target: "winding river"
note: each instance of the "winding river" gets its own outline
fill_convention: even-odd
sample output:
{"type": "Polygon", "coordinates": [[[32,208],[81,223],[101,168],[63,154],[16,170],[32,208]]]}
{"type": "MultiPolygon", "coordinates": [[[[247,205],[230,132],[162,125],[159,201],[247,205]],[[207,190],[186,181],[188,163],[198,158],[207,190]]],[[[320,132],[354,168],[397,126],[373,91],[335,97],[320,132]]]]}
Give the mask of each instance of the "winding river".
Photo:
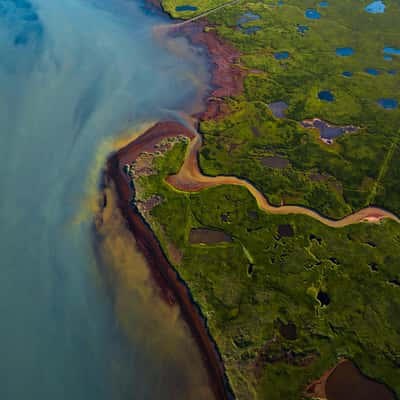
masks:
{"type": "Polygon", "coordinates": [[[190,113],[196,109],[199,90],[208,79],[205,59],[198,49],[193,49],[182,39],[171,39],[168,46],[184,57],[179,58],[159,46],[153,36],[153,27],[169,22],[145,7],[144,2],[137,0],[0,0],[0,170],[0,308],[2,319],[0,334],[0,398],[16,400],[47,399],[51,400],[198,399],[212,398],[201,359],[177,308],[165,306],[152,284],[145,262],[135,249],[135,244],[118,221],[118,214],[113,215],[101,242],[93,243],[91,206],[105,159],[119,133],[146,122],[166,118],[172,109],[184,109],[190,113]],[[126,283],[120,297],[112,298],[99,270],[112,264],[126,283]]]}

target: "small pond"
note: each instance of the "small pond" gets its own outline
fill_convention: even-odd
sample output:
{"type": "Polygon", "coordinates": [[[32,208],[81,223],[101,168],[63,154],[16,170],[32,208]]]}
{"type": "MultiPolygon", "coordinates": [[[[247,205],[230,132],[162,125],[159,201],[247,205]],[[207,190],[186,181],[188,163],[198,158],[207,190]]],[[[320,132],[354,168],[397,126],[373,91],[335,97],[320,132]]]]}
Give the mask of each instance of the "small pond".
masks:
{"type": "Polygon", "coordinates": [[[342,73],[342,77],[343,76],[348,78],[353,76],[353,73],[349,71],[345,71],[342,73]]]}
{"type": "Polygon", "coordinates": [[[318,98],[323,101],[332,102],[336,99],[335,98],[331,91],[325,90],[318,92],[318,98]]]}
{"type": "Polygon", "coordinates": [[[380,73],[377,69],[371,68],[367,68],[364,70],[367,74],[371,75],[376,76],[380,74],[380,73]]]}
{"type": "Polygon", "coordinates": [[[209,244],[228,243],[232,242],[232,238],[229,235],[222,231],[206,229],[207,228],[198,228],[190,230],[189,239],[190,244],[209,244]]]}
{"type": "Polygon", "coordinates": [[[180,6],[176,6],[175,9],[178,12],[193,11],[197,11],[198,9],[198,7],[190,5],[182,5],[180,6]]]}
{"type": "Polygon", "coordinates": [[[394,395],[385,385],[378,383],[363,375],[355,365],[350,361],[344,361],[337,365],[337,366],[329,376],[326,383],[326,394],[328,400],[394,400],[394,395]]]}
{"type": "Polygon", "coordinates": [[[326,1],[321,1],[318,5],[321,7],[325,8],[329,6],[329,3],[326,1]]]}
{"type": "Polygon", "coordinates": [[[285,158],[277,156],[269,156],[261,159],[261,162],[264,166],[275,169],[283,169],[289,166],[290,164],[289,160],[285,158]]]}
{"type": "Polygon", "coordinates": [[[385,5],[382,0],[381,2],[380,0],[379,1],[375,1],[371,3],[367,6],[365,7],[365,11],[369,13],[375,14],[384,13],[385,11],[385,5]]]}
{"type": "Polygon", "coordinates": [[[291,224],[282,224],[278,226],[278,234],[282,237],[294,237],[294,230],[291,224]]]}
{"type": "Polygon", "coordinates": [[[321,305],[322,306],[327,306],[329,305],[331,301],[329,296],[328,293],[325,292],[321,290],[318,293],[317,298],[321,305]]]}
{"type": "Polygon", "coordinates": [[[336,51],[336,55],[344,57],[352,56],[354,53],[354,49],[350,47],[343,47],[341,48],[337,48],[336,51]]]}
{"type": "Polygon", "coordinates": [[[281,52],[274,53],[274,58],[278,60],[281,60],[288,59],[290,55],[289,56],[289,52],[285,51],[281,52]]]}
{"type": "Polygon", "coordinates": [[[237,24],[238,25],[240,26],[248,22],[257,20],[261,19],[261,16],[250,11],[245,13],[238,19],[237,24]]]}
{"type": "Polygon", "coordinates": [[[317,10],[313,9],[307,9],[305,13],[306,18],[310,19],[314,19],[317,20],[321,18],[321,15],[317,10]]]}
{"type": "Polygon", "coordinates": [[[316,119],[310,120],[304,120],[301,125],[306,128],[315,128],[319,130],[320,135],[321,139],[333,139],[345,133],[355,132],[359,129],[355,126],[350,125],[346,126],[338,126],[332,125],[320,119],[316,119]]]}
{"type": "Polygon", "coordinates": [[[387,61],[392,61],[393,59],[393,57],[389,55],[384,55],[384,60],[387,61]]]}
{"type": "Polygon", "coordinates": [[[391,75],[396,75],[397,73],[397,71],[395,70],[388,70],[387,72],[391,75]]]}
{"type": "Polygon", "coordinates": [[[268,104],[268,106],[273,114],[276,118],[285,118],[286,116],[286,111],[288,108],[288,104],[283,101],[279,101],[275,102],[268,104]]]}
{"type": "Polygon", "coordinates": [[[309,27],[305,25],[297,25],[297,27],[296,28],[299,33],[303,34],[310,29],[309,28],[309,27]]]}
{"type": "Polygon", "coordinates": [[[400,49],[395,48],[391,47],[386,47],[384,48],[384,52],[385,54],[394,55],[400,55],[400,49]]]}
{"type": "Polygon", "coordinates": [[[389,98],[386,98],[378,100],[378,104],[385,109],[390,110],[397,109],[398,107],[398,101],[395,99],[389,98]]]}

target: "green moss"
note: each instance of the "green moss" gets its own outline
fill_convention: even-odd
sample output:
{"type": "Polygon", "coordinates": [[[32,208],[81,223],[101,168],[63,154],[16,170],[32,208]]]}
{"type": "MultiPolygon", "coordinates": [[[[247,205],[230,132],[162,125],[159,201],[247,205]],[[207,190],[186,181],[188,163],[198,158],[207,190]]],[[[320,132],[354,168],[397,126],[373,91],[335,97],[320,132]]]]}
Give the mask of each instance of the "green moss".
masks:
{"type": "Polygon", "coordinates": [[[207,324],[221,352],[231,385],[239,399],[300,399],[307,384],[320,376],[341,357],[347,357],[355,361],[364,373],[387,384],[399,394],[400,387],[396,372],[399,362],[400,324],[396,317],[400,311],[400,288],[388,282],[400,278],[400,225],[387,221],[377,225],[360,224],[334,230],[304,216],[280,216],[267,214],[259,210],[252,196],[244,188],[233,186],[222,186],[192,194],[176,191],[164,181],[165,177],[178,169],[184,153],[181,144],[156,161],[158,175],[140,178],[140,186],[145,187],[149,195],[162,195],[163,201],[150,212],[150,220],[155,231],[164,231],[162,243],[168,255],[167,242],[172,242],[182,254],[182,261],[174,265],[188,286],[207,319],[207,324]],[[233,238],[233,242],[222,245],[189,245],[188,233],[194,226],[222,230],[233,238]],[[279,321],[295,323],[299,337],[292,341],[282,337],[279,332],[279,321]],[[279,237],[277,230],[280,224],[291,224],[295,233],[294,237],[279,237]],[[323,308],[315,297],[320,289],[328,293],[332,302],[323,308]],[[372,263],[378,266],[377,272],[371,268],[372,263]],[[157,179],[157,186],[152,183],[152,179],[157,179]],[[247,269],[252,263],[252,273],[247,269]]]}

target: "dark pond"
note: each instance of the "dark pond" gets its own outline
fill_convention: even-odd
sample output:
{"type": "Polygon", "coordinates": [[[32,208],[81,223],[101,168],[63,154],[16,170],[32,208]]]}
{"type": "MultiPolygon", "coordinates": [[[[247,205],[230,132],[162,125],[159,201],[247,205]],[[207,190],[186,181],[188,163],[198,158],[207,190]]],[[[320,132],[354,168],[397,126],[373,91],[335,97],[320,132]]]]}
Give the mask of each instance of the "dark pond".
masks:
{"type": "Polygon", "coordinates": [[[288,59],[289,57],[289,52],[285,51],[283,52],[278,52],[274,54],[275,59],[279,60],[288,59]]]}
{"type": "Polygon", "coordinates": [[[397,109],[398,105],[398,101],[396,99],[384,98],[386,99],[382,99],[378,100],[378,104],[385,109],[390,110],[397,109]]]}
{"type": "Polygon", "coordinates": [[[355,365],[350,361],[346,361],[339,364],[329,376],[326,383],[326,392],[328,400],[394,400],[394,395],[386,386],[370,379],[363,375],[355,365]]]}
{"type": "Polygon", "coordinates": [[[397,73],[397,71],[395,70],[388,70],[387,72],[391,75],[396,75],[397,73]]]}
{"type": "Polygon", "coordinates": [[[344,47],[340,48],[337,48],[336,50],[336,54],[339,56],[345,57],[352,56],[354,53],[354,49],[350,47],[344,47]]]}
{"type": "Polygon", "coordinates": [[[325,292],[321,290],[318,293],[317,298],[321,304],[322,306],[326,306],[330,304],[330,299],[329,295],[325,292]]]}
{"type": "Polygon", "coordinates": [[[333,102],[335,99],[334,95],[329,91],[327,90],[323,90],[318,93],[318,98],[323,101],[333,102]]]}
{"type": "Polygon", "coordinates": [[[199,228],[190,230],[189,239],[190,244],[210,244],[227,243],[232,242],[232,238],[223,231],[213,230],[202,228],[199,228]]]}
{"type": "Polygon", "coordinates": [[[297,25],[297,28],[296,28],[299,33],[303,34],[310,29],[309,28],[309,27],[305,25],[297,25]]]}
{"type": "Polygon", "coordinates": [[[285,118],[286,116],[286,111],[288,108],[288,104],[283,101],[277,101],[279,102],[274,102],[269,104],[268,106],[273,114],[276,118],[285,118]]]}
{"type": "Polygon", "coordinates": [[[250,12],[246,12],[238,19],[237,24],[239,26],[251,21],[259,20],[261,17],[260,15],[250,12]]]}
{"type": "Polygon", "coordinates": [[[302,121],[302,126],[306,128],[314,128],[318,129],[320,133],[320,137],[324,139],[332,139],[346,133],[354,132],[358,130],[358,128],[354,126],[348,125],[350,126],[335,126],[328,123],[322,120],[318,119],[308,120],[302,121]]]}
{"type": "Polygon", "coordinates": [[[192,11],[196,11],[199,9],[195,6],[187,5],[182,5],[180,6],[176,6],[175,10],[178,12],[192,11]]]}
{"type": "Polygon", "coordinates": [[[321,17],[321,15],[317,10],[313,9],[307,9],[305,13],[305,16],[309,19],[320,19],[321,17]]]}
{"type": "Polygon", "coordinates": [[[345,71],[341,74],[345,77],[352,77],[353,75],[353,73],[349,71],[345,71]]]}
{"type": "Polygon", "coordinates": [[[374,14],[383,13],[385,12],[385,5],[382,0],[381,2],[380,0],[379,1],[375,1],[366,6],[365,9],[366,12],[374,14]]]}
{"type": "Polygon", "coordinates": [[[252,26],[250,27],[244,28],[244,33],[248,34],[252,34],[262,29],[261,26],[252,26]]]}
{"type": "Polygon", "coordinates": [[[294,231],[293,227],[289,224],[283,224],[278,226],[278,234],[282,237],[293,237],[294,235],[294,231]]]}
{"type": "Polygon", "coordinates": [[[279,332],[285,339],[290,340],[296,340],[297,338],[297,328],[295,324],[293,323],[283,324],[285,323],[280,322],[279,332]]]}
{"type": "Polygon", "coordinates": [[[377,69],[371,68],[366,68],[364,71],[370,75],[376,76],[380,74],[380,73],[377,69]]]}
{"type": "Polygon", "coordinates": [[[270,157],[266,157],[262,158],[261,163],[265,166],[276,169],[283,169],[289,166],[289,160],[285,158],[276,156],[268,156],[270,157]]]}

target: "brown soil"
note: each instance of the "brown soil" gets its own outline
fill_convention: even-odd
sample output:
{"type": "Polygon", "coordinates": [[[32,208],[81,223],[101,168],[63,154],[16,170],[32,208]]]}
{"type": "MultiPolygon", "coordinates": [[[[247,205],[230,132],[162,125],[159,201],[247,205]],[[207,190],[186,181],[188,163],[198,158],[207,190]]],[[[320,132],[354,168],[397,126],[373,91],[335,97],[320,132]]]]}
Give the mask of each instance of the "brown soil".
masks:
{"type": "Polygon", "coordinates": [[[232,238],[224,232],[215,230],[204,229],[200,228],[201,229],[192,229],[189,236],[189,242],[192,244],[209,244],[228,243],[232,242],[232,238]]]}

